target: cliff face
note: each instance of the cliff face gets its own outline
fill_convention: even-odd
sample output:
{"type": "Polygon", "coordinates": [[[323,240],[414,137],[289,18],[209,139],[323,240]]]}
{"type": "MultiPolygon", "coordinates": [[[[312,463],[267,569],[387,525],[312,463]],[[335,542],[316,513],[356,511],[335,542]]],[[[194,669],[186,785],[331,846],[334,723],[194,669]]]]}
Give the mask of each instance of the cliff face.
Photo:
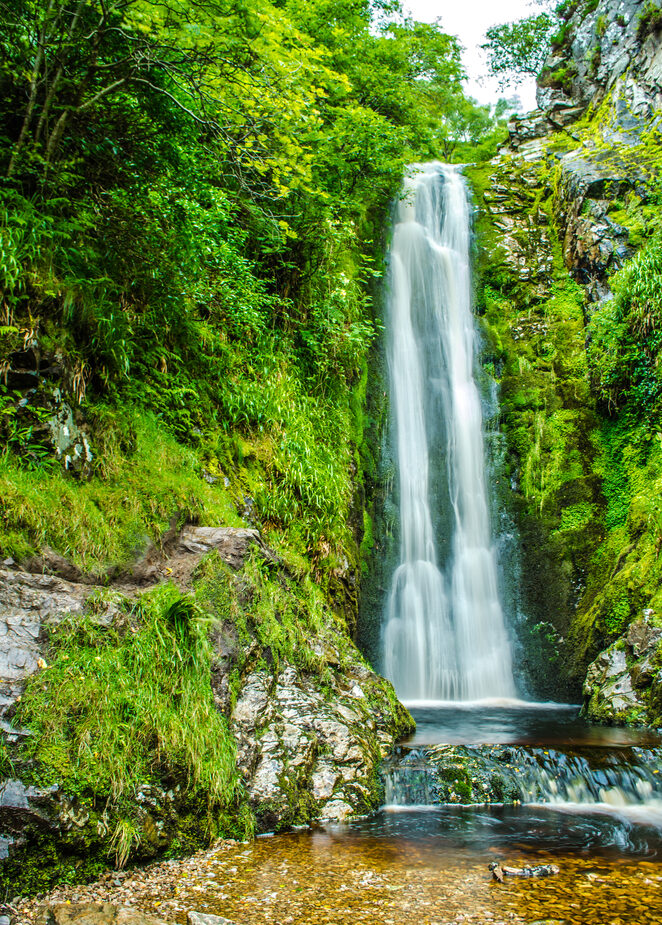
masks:
{"type": "Polygon", "coordinates": [[[521,517],[524,570],[523,597],[529,620],[520,630],[531,652],[539,636],[548,666],[539,661],[535,673],[543,678],[538,688],[549,690],[544,676],[564,676],[566,688],[577,693],[583,683],[589,716],[604,721],[659,721],[659,680],[650,666],[657,664],[657,624],[660,618],[657,509],[662,461],[657,438],[661,417],[656,375],[658,348],[633,317],[629,292],[641,281],[644,265],[657,266],[662,155],[660,128],[662,15],[652,4],[604,1],[566,5],[565,20],[539,83],[539,111],[511,120],[509,144],[487,170],[468,170],[479,199],[479,229],[482,233],[480,298],[491,356],[500,384],[504,427],[510,450],[512,502],[521,517]],[[610,643],[611,647],[585,674],[590,662],[610,643]]]}
{"type": "Polygon", "coordinates": [[[543,112],[552,113],[571,108],[587,109],[598,105],[609,96],[613,97],[619,120],[624,128],[629,124],[642,124],[660,110],[660,79],[662,75],[662,51],[659,44],[660,6],[651,0],[602,0],[598,3],[579,1],[562,4],[563,23],[553,40],[553,50],[546,62],[538,85],[537,102],[543,112]]]}

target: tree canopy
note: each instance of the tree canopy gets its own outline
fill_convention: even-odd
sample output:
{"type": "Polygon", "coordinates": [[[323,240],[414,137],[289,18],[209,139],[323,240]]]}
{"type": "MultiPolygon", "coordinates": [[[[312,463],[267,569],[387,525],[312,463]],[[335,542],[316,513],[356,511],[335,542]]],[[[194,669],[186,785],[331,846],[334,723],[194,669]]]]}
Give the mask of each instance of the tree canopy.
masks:
{"type": "Polygon", "coordinates": [[[492,73],[499,78],[502,87],[512,83],[518,83],[527,77],[536,77],[541,71],[550,48],[550,39],[557,26],[556,18],[549,13],[543,12],[515,22],[492,26],[486,33],[487,42],[480,47],[487,52],[489,67],[492,73]]]}
{"type": "MultiPolygon", "coordinates": [[[[438,157],[456,157],[494,132],[495,120],[463,95],[460,46],[437,25],[414,22],[391,0],[0,0],[0,137],[0,304],[0,371],[29,343],[59,360],[68,397],[76,404],[125,403],[147,410],[182,443],[205,446],[238,429],[269,434],[268,491],[261,493],[261,516],[280,524],[303,507],[317,531],[347,530],[347,403],[377,328],[370,304],[370,283],[379,273],[377,253],[386,216],[407,162],[438,157]]],[[[48,392],[38,390],[21,405],[0,377],[0,431],[15,452],[31,465],[43,457],[31,437],[41,422],[39,404],[52,402],[48,392]]]]}

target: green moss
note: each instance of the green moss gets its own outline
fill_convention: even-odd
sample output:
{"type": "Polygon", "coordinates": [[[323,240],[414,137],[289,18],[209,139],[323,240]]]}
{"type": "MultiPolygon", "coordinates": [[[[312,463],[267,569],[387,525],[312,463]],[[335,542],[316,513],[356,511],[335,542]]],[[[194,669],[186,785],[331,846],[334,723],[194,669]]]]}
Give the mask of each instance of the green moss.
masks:
{"type": "Polygon", "coordinates": [[[373,523],[372,519],[368,512],[363,510],[363,534],[360,547],[360,556],[362,572],[366,572],[368,567],[367,562],[368,557],[374,545],[373,523]]]}
{"type": "Polygon", "coordinates": [[[100,425],[94,452],[98,454],[95,472],[89,480],[80,481],[59,470],[28,470],[7,452],[0,456],[0,520],[6,528],[0,531],[0,555],[20,559],[47,544],[89,572],[99,571],[110,564],[124,564],[142,551],[149,541],[157,540],[175,512],[203,523],[241,525],[230,494],[219,479],[211,486],[202,476],[202,464],[197,454],[180,444],[162,428],[152,415],[137,413],[127,408],[112,413],[105,407],[94,411],[100,425]]]}

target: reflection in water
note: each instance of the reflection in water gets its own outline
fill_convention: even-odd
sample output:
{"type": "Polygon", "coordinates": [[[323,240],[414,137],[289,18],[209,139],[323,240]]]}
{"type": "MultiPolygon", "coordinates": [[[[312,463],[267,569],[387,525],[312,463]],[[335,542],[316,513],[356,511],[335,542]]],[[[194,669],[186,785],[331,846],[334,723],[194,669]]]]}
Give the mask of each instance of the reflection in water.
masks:
{"type": "Polygon", "coordinates": [[[463,856],[468,860],[475,860],[476,852],[487,851],[507,857],[514,851],[526,851],[528,859],[542,852],[549,854],[575,852],[597,854],[605,858],[621,858],[624,854],[655,859],[662,858],[662,833],[656,825],[635,823],[624,811],[604,804],[597,812],[589,812],[585,806],[575,805],[574,812],[559,812],[557,807],[542,805],[451,806],[410,809],[392,807],[368,819],[356,822],[342,831],[343,838],[363,837],[410,841],[429,847],[434,855],[441,851],[463,856]]]}
{"type": "Polygon", "coordinates": [[[457,705],[418,707],[409,707],[417,725],[416,732],[405,744],[412,746],[439,744],[465,745],[499,744],[559,746],[620,746],[635,745],[650,747],[662,745],[662,737],[654,730],[597,726],[591,725],[579,717],[577,706],[560,704],[516,705],[509,707],[486,703],[478,709],[457,705]]]}
{"type": "Polygon", "coordinates": [[[530,923],[547,919],[576,925],[602,925],[613,922],[651,925],[662,922],[661,834],[653,828],[633,826],[615,815],[568,815],[537,807],[498,807],[489,811],[468,807],[446,807],[424,812],[380,813],[371,819],[345,826],[259,839],[251,845],[225,845],[198,858],[190,874],[179,881],[176,899],[159,903],[159,915],[184,923],[186,908],[223,916],[240,925],[423,925],[530,923]],[[560,875],[542,880],[508,880],[502,885],[492,882],[486,866],[494,858],[513,865],[553,862],[561,867],[560,875]]]}

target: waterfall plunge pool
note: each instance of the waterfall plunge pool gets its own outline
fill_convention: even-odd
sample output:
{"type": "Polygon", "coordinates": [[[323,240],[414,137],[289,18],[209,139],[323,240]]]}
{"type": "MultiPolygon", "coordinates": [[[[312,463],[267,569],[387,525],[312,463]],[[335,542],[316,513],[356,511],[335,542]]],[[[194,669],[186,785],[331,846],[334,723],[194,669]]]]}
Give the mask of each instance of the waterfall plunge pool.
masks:
{"type": "Polygon", "coordinates": [[[460,745],[483,745],[504,744],[561,747],[597,746],[604,747],[629,746],[653,747],[662,745],[662,736],[654,730],[628,727],[610,727],[593,725],[580,717],[578,705],[551,703],[531,703],[523,701],[504,702],[495,700],[475,703],[461,702],[406,704],[416,722],[416,732],[402,744],[410,747],[439,744],[460,745]]]}

